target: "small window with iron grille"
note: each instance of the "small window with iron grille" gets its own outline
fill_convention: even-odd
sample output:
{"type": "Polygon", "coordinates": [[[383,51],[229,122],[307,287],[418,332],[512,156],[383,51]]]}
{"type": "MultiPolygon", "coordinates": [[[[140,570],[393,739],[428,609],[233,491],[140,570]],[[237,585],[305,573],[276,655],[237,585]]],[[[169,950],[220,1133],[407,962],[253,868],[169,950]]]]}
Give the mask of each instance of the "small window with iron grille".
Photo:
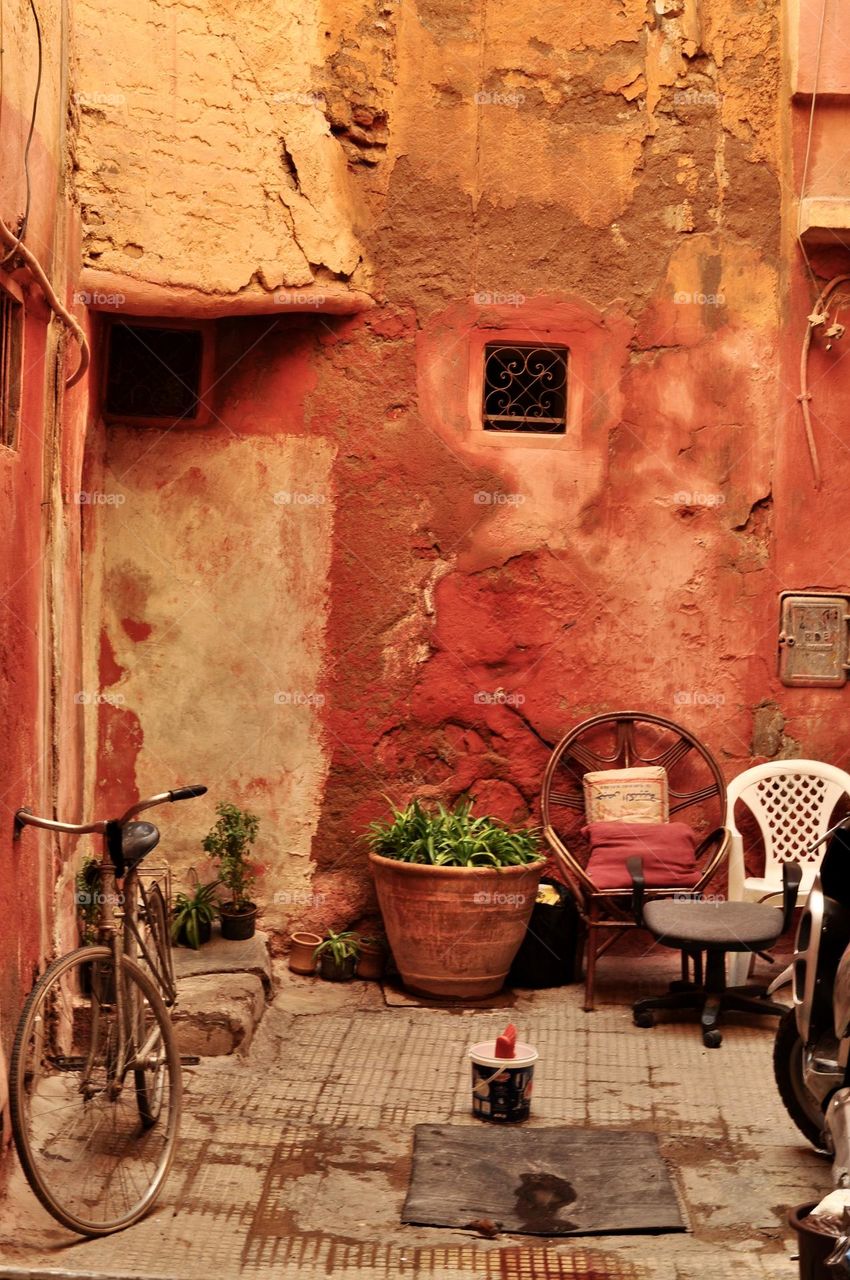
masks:
{"type": "Polygon", "coordinates": [[[563,435],[566,431],[568,351],[567,347],[509,343],[489,343],[484,350],[483,426],[487,431],[563,435]]]}
{"type": "Polygon", "coordinates": [[[0,444],[9,448],[15,448],[18,440],[21,400],[24,308],[22,302],[0,283],[0,444]]]}
{"type": "Polygon", "coordinates": [[[109,328],[104,387],[104,414],[107,419],[135,425],[197,425],[210,415],[204,399],[210,383],[211,350],[210,325],[140,320],[132,322],[114,320],[109,328]]]}

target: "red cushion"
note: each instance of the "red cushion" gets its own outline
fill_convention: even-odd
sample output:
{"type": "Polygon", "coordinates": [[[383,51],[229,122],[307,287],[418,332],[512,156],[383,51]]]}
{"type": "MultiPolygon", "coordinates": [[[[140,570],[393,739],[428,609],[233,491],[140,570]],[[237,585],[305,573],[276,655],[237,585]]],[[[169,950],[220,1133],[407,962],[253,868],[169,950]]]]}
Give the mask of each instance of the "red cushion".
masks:
{"type": "Polygon", "coordinates": [[[658,824],[600,821],[586,825],[581,831],[589,839],[591,854],[585,871],[597,888],[631,888],[632,883],[625,862],[630,856],[639,855],[643,859],[645,882],[648,888],[678,887],[690,888],[698,881],[700,873],[695,860],[696,836],[688,825],[680,822],[658,824]]]}

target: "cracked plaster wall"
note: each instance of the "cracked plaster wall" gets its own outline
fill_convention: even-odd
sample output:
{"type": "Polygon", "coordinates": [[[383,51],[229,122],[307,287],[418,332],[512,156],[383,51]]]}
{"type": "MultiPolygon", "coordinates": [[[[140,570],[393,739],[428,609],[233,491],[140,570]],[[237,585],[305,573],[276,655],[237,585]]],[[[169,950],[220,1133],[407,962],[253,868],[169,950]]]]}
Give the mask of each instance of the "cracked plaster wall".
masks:
{"type": "MultiPolygon", "coordinates": [[[[358,213],[344,146],[330,130],[344,122],[325,109],[324,86],[334,82],[324,63],[331,43],[314,8],[283,0],[241,6],[124,0],[107,5],[84,0],[76,6],[75,108],[78,123],[77,186],[82,212],[84,265],[154,284],[190,286],[207,293],[237,293],[253,283],[268,291],[309,285],[322,277],[348,280],[357,272],[362,253],[356,229],[358,213]]],[[[348,132],[363,130],[352,118],[348,132]]]]}
{"type": "MultiPolygon", "coordinates": [[[[236,541],[262,528],[269,574],[244,604],[244,621],[262,638],[279,608],[305,620],[282,660],[322,700],[290,709],[295,740],[305,745],[298,788],[284,741],[244,769],[221,734],[229,716],[260,735],[273,682],[267,663],[216,656],[203,677],[221,704],[203,745],[218,789],[258,808],[266,823],[266,921],[349,924],[371,906],[360,831],[389,795],[454,795],[470,787],[483,807],[515,819],[533,812],[549,743],[582,717],[610,707],[639,706],[681,720],[711,745],[730,777],[773,741],[830,749],[813,702],[791,702],[775,675],[775,597],[784,584],[773,541],[778,479],[787,484],[788,459],[777,468],[777,417],[785,402],[782,275],[795,265],[782,220],[785,122],[778,0],[625,0],[518,10],[506,0],[328,0],[303,18],[276,5],[239,10],[148,5],[126,108],[146,123],[144,140],[116,113],[84,112],[79,145],[87,252],[112,269],[231,291],[257,277],[266,288],[355,271],[377,303],[360,317],[224,323],[217,423],[196,437],[180,432],[181,468],[226,455],[242,482],[236,541]],[[477,427],[474,388],[481,338],[519,331],[544,339],[565,335],[573,351],[574,409],[566,441],[552,448],[489,442],[477,427]],[[299,482],[312,499],[269,515],[270,478],[255,470],[257,440],[287,475],[313,450],[323,465],[299,482]],[[763,706],[794,711],[793,733],[765,732],[763,706]],[[321,95],[321,102],[268,102],[273,93],[321,95]],[[310,898],[292,898],[305,890],[307,851],[316,865],[310,898]],[[171,49],[170,81],[150,76],[171,49]],[[146,178],[138,183],[122,168],[128,155],[146,178]],[[186,47],[206,51],[187,66],[186,47]]],[[[134,727],[112,733],[103,711],[100,759],[147,778],[168,720],[145,666],[144,645],[181,666],[192,628],[169,629],[166,612],[141,603],[128,630],[113,609],[104,616],[115,690],[132,681],[134,727]]],[[[98,513],[104,566],[132,586],[143,560],[119,508],[98,513]]],[[[104,456],[128,477],[150,447],[149,436],[114,428],[104,456]]],[[[111,20],[90,0],[82,6],[81,67],[90,84],[105,82],[89,47],[111,20]]],[[[204,560],[204,524],[180,516],[208,592],[224,579],[217,553],[204,560]]],[[[191,761],[203,718],[186,715],[174,762],[191,761]]],[[[157,500],[158,555],[176,554],[167,505],[157,500]]],[[[232,484],[206,500],[233,502],[232,484]]],[[[178,857],[190,858],[188,827],[178,857]]]]}

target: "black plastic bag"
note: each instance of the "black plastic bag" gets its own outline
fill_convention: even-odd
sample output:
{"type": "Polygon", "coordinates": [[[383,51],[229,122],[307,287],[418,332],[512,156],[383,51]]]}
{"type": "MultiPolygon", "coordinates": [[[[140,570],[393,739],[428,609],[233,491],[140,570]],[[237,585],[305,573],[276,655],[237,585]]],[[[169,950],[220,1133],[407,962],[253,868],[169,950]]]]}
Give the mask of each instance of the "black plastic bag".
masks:
{"type": "Polygon", "coordinates": [[[523,988],[545,988],[565,985],[578,980],[577,967],[577,953],[579,930],[579,917],[575,902],[569,891],[557,881],[544,879],[541,883],[552,885],[558,892],[559,902],[555,904],[535,903],[526,935],[514,960],[508,979],[510,984],[523,988]]]}

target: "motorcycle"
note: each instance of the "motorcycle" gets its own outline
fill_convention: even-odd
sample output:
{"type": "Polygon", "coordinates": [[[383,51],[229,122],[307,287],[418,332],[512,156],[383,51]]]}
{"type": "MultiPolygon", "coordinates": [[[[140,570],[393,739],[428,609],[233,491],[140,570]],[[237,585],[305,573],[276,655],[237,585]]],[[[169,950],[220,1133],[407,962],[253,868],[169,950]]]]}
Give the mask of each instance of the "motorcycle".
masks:
{"type": "Polygon", "coordinates": [[[825,1140],[827,1107],[832,1095],[850,1081],[847,1068],[850,1051],[850,830],[850,815],[809,848],[811,853],[827,839],[829,844],[803,910],[796,934],[792,972],[793,1007],[781,1018],[774,1043],[774,1074],[782,1101],[798,1129],[818,1151],[831,1150],[825,1140]]]}
{"type": "MultiPolygon", "coordinates": [[[[812,852],[828,839],[827,850],[808,896],[796,933],[792,971],[793,1005],[780,1020],[774,1044],[774,1074],[780,1096],[793,1122],[815,1149],[833,1158],[833,1179],[837,1188],[850,1190],[850,832],[850,814],[808,849],[812,852]]],[[[850,1276],[850,1213],[843,1212],[838,1243],[829,1260],[839,1274],[850,1276]]]]}

